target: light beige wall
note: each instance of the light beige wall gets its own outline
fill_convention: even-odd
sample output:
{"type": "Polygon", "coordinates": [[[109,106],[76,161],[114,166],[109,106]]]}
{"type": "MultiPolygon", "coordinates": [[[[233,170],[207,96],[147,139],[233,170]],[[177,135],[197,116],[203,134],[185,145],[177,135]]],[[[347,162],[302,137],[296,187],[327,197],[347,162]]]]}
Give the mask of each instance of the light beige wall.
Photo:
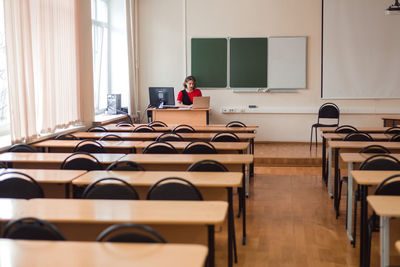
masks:
{"type": "MultiPolygon", "coordinates": [[[[185,29],[184,16],[185,0],[139,0],[140,77],[140,95],[141,109],[144,110],[148,103],[148,86],[174,86],[177,93],[180,89],[182,81],[186,74],[190,74],[190,37],[249,37],[272,36],[308,36],[307,61],[307,89],[299,90],[295,93],[234,93],[228,89],[215,89],[203,90],[203,94],[211,96],[212,108],[211,123],[225,123],[232,120],[240,120],[248,124],[261,125],[257,135],[257,141],[307,141],[309,137],[310,125],[316,121],[316,113],[321,104],[328,101],[320,99],[321,69],[321,0],[305,0],[301,1],[287,0],[187,0],[186,49],[184,39],[185,29]],[[257,114],[221,114],[221,108],[229,106],[236,107],[243,107],[252,104],[262,108],[268,108],[273,113],[257,114]],[[185,65],[185,52],[189,56],[185,65]]],[[[352,124],[356,126],[378,126],[382,125],[379,113],[388,113],[397,112],[400,100],[334,100],[344,113],[341,118],[341,124],[352,124]]]]}

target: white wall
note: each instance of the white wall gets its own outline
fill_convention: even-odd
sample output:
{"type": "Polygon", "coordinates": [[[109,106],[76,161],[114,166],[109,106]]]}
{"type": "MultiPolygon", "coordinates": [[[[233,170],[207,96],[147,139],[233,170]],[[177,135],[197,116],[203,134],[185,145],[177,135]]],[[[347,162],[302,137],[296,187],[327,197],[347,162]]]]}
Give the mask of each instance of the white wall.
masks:
{"type": "MultiPolygon", "coordinates": [[[[272,36],[308,36],[307,63],[307,89],[299,90],[295,93],[234,93],[228,89],[203,89],[203,94],[211,96],[211,123],[225,123],[232,120],[239,120],[249,124],[256,124],[260,126],[256,141],[308,141],[311,124],[316,121],[319,106],[326,101],[320,98],[321,72],[321,0],[305,0],[301,1],[289,0],[187,0],[186,49],[184,37],[185,32],[184,13],[186,0],[139,0],[139,49],[140,53],[139,78],[141,111],[148,105],[148,86],[174,86],[176,94],[182,87],[182,82],[186,74],[190,74],[190,37],[249,37],[272,36]],[[239,107],[251,104],[271,109],[275,113],[263,114],[221,114],[221,107],[231,106],[239,107]],[[185,64],[185,53],[187,53],[187,64],[185,64]]],[[[346,113],[341,116],[341,124],[352,124],[356,126],[381,126],[380,113],[388,113],[397,112],[400,100],[338,100],[334,102],[346,113]],[[353,114],[359,112],[364,114],[353,114]]]]}

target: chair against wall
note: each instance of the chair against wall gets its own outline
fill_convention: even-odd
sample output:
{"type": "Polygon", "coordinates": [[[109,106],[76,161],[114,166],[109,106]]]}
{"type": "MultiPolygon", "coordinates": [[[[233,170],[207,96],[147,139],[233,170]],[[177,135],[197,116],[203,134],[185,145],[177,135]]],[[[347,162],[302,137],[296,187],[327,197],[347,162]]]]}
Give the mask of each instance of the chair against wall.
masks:
{"type": "Polygon", "coordinates": [[[155,129],[151,126],[145,125],[141,125],[139,126],[135,128],[134,128],[133,132],[155,132],[155,129]]]}
{"type": "Polygon", "coordinates": [[[246,124],[242,123],[244,122],[236,121],[232,121],[228,123],[224,126],[229,127],[243,127],[243,128],[247,127],[246,124]]]}
{"type": "Polygon", "coordinates": [[[103,242],[119,242],[142,243],[167,243],[164,237],[159,233],[155,230],[149,226],[145,225],[130,223],[119,224],[113,225],[104,230],[98,237],[96,241],[103,242]]]}
{"type": "Polygon", "coordinates": [[[108,166],[106,170],[109,171],[145,171],[145,168],[141,165],[140,164],[133,161],[117,161],[108,166]]]}
{"type": "Polygon", "coordinates": [[[165,132],[167,133],[163,133],[158,136],[155,141],[184,141],[183,137],[177,133],[171,132],[165,132]]]}
{"type": "Polygon", "coordinates": [[[358,132],[358,131],[354,126],[348,125],[343,125],[338,127],[337,127],[334,132],[337,133],[349,133],[358,132]]]}
{"type": "Polygon", "coordinates": [[[78,138],[72,134],[68,133],[66,134],[61,134],[55,137],[55,140],[78,140],[78,138]]]}
{"type": "Polygon", "coordinates": [[[317,146],[317,129],[320,127],[337,127],[339,124],[339,119],[340,113],[339,109],[337,105],[333,103],[325,103],[319,108],[318,115],[317,123],[316,123],[311,126],[310,147],[310,152],[311,150],[312,146],[313,132],[315,128],[315,136],[316,148],[317,146]],[[330,121],[330,123],[322,123],[326,121],[330,121]]]}
{"type": "Polygon", "coordinates": [[[182,125],[177,125],[177,126],[173,128],[172,132],[179,133],[194,133],[196,132],[194,128],[192,126],[185,124],[180,124],[182,125]]]}
{"type": "Polygon", "coordinates": [[[86,171],[95,170],[102,170],[103,168],[101,164],[98,159],[94,156],[88,153],[84,152],[76,152],[71,154],[65,158],[61,165],[61,169],[82,170],[88,170],[86,171]]]}
{"type": "Polygon", "coordinates": [[[220,133],[216,133],[211,139],[211,142],[239,142],[240,140],[240,139],[235,133],[229,132],[218,132],[220,133]]]}
{"type": "Polygon", "coordinates": [[[8,150],[8,152],[37,152],[37,150],[33,147],[29,145],[25,144],[13,144],[8,150]]]}
{"type": "Polygon", "coordinates": [[[196,186],[187,180],[182,178],[174,177],[169,177],[160,180],[151,186],[149,190],[146,198],[149,200],[203,200],[202,195],[196,186]]]}
{"type": "Polygon", "coordinates": [[[156,141],[151,143],[147,146],[147,147],[143,149],[143,154],[176,154],[178,153],[175,147],[171,144],[167,142],[163,141],[156,141]]]}
{"type": "Polygon", "coordinates": [[[199,140],[195,140],[191,142],[184,148],[184,149],[182,153],[185,154],[217,154],[217,150],[215,148],[211,143],[204,141],[199,140]]]}
{"type": "Polygon", "coordinates": [[[95,140],[87,139],[80,141],[75,147],[73,151],[74,152],[78,152],[97,153],[104,153],[106,152],[105,149],[102,144],[95,140]]]}
{"type": "Polygon", "coordinates": [[[98,140],[101,141],[124,141],[122,137],[116,134],[108,134],[103,136],[98,140]]]}
{"type": "Polygon", "coordinates": [[[82,198],[89,199],[117,199],[134,200],[138,200],[139,196],[134,187],[125,181],[121,179],[112,177],[107,177],[109,178],[104,178],[97,180],[86,187],[82,195],[82,198]]]}
{"type": "Polygon", "coordinates": [[[94,127],[90,127],[87,131],[88,132],[105,132],[109,131],[104,127],[102,126],[92,126],[94,127]]]}
{"type": "Polygon", "coordinates": [[[169,126],[165,123],[161,121],[153,121],[149,123],[148,122],[148,126],[157,127],[165,127],[169,126]]]}
{"type": "Polygon", "coordinates": [[[348,134],[344,137],[343,141],[374,141],[370,134],[363,132],[353,132],[348,134]]]}
{"type": "Polygon", "coordinates": [[[0,198],[16,198],[23,199],[42,198],[45,196],[41,187],[37,182],[37,181],[30,176],[24,173],[15,171],[7,171],[0,174],[0,198]]]}
{"type": "Polygon", "coordinates": [[[25,217],[10,221],[10,222],[5,225],[2,236],[2,238],[16,239],[33,240],[46,240],[61,241],[66,240],[65,238],[56,226],[44,220],[32,217],[25,217]]]}

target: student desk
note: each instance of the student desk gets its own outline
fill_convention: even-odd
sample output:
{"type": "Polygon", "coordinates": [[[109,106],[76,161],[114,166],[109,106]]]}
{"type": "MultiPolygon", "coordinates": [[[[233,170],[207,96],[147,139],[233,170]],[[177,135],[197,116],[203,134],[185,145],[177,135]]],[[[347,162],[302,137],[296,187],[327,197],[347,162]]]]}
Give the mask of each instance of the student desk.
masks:
{"type": "Polygon", "coordinates": [[[73,180],[78,177],[86,173],[86,171],[80,170],[60,170],[42,169],[44,170],[36,169],[0,169],[0,173],[7,172],[20,172],[26,174],[30,176],[38,182],[41,186],[44,192],[45,197],[49,198],[70,197],[70,187],[73,180]]]}
{"type": "MultiPolygon", "coordinates": [[[[381,267],[389,266],[390,262],[390,237],[389,233],[390,229],[390,225],[389,223],[390,217],[400,217],[400,196],[373,196],[368,196],[367,198],[368,202],[376,213],[376,214],[380,216],[380,253],[381,257],[380,262],[381,267]]],[[[363,254],[367,257],[368,255],[363,254]]],[[[397,241],[396,244],[397,247],[397,241]]]]}
{"type": "MultiPolygon", "coordinates": [[[[373,133],[382,133],[386,131],[386,130],[390,128],[391,127],[356,127],[358,131],[362,132],[373,133]]],[[[321,127],[317,129],[322,133],[331,133],[335,132],[335,130],[339,127],[321,127]]]]}
{"type": "Polygon", "coordinates": [[[196,186],[200,191],[205,200],[219,200],[228,201],[228,236],[229,240],[228,253],[228,262],[230,262],[232,258],[232,235],[234,230],[232,192],[234,187],[240,187],[242,182],[242,173],[238,172],[167,172],[154,172],[148,171],[144,172],[132,171],[90,171],[74,180],[73,184],[77,186],[86,186],[102,178],[113,177],[120,178],[133,186],[138,193],[141,199],[145,199],[149,188],[151,186],[163,178],[174,177],[184,178],[196,186]]]}
{"type": "MultiPolygon", "coordinates": [[[[207,125],[193,125],[193,123],[188,123],[188,125],[192,126],[196,132],[222,132],[224,131],[238,133],[255,133],[258,127],[254,125],[249,125],[245,127],[227,127],[224,125],[215,124],[207,125]]],[[[107,131],[112,132],[131,132],[137,127],[143,125],[148,125],[146,124],[134,124],[134,127],[128,126],[119,127],[115,124],[110,124],[103,126],[107,131]]],[[[154,127],[156,132],[168,132],[173,130],[177,126],[182,123],[177,123],[175,124],[170,124],[166,127],[154,127]]]]}
{"type": "Polygon", "coordinates": [[[214,239],[215,229],[215,225],[223,223],[226,217],[228,208],[228,203],[223,201],[151,201],[141,200],[137,201],[127,200],[99,200],[77,199],[33,199],[28,201],[27,207],[19,214],[24,217],[37,217],[48,221],[55,224],[65,236],[68,240],[91,241],[95,240],[100,233],[107,227],[114,224],[125,223],[136,223],[149,225],[161,233],[169,242],[184,243],[208,244],[210,265],[214,267],[215,255],[214,239]]]}
{"type": "MultiPolygon", "coordinates": [[[[83,140],[47,140],[32,144],[32,146],[43,149],[47,152],[59,152],[64,153],[73,152],[73,149],[83,140]]],[[[107,153],[120,153],[124,154],[131,153],[135,153],[135,147],[143,141],[98,141],[105,149],[107,153]]]]}
{"type": "MultiPolygon", "coordinates": [[[[71,153],[43,153],[37,152],[33,153],[29,152],[8,152],[0,154],[0,162],[10,163],[15,168],[38,169],[59,169],[62,163],[71,153]]],[[[98,153],[91,154],[96,157],[102,164],[106,166],[122,158],[126,154],[98,153]]]]}
{"type": "Polygon", "coordinates": [[[243,242],[245,245],[246,239],[246,203],[244,195],[248,186],[246,186],[246,180],[248,184],[248,177],[246,177],[245,166],[253,161],[253,155],[243,154],[168,154],[167,156],[164,154],[129,154],[120,159],[134,161],[144,166],[145,170],[166,171],[179,171],[186,170],[192,164],[199,161],[207,159],[218,161],[226,166],[231,171],[240,171],[241,168],[243,174],[242,183],[242,194],[241,201],[243,212],[243,242]]]}
{"type": "MultiPolygon", "coordinates": [[[[27,206],[28,200],[22,199],[18,199],[0,198],[0,221],[2,222],[6,222],[14,218],[16,218],[21,217],[22,212],[27,206]]],[[[0,225],[2,229],[2,225],[0,224],[0,225]]]]}
{"type": "Polygon", "coordinates": [[[209,124],[209,116],[210,108],[202,109],[159,109],[149,108],[148,110],[152,112],[152,119],[155,121],[162,121],[167,124],[184,124],[201,125],[205,125],[209,124]]]}
{"type": "Polygon", "coordinates": [[[96,242],[58,241],[44,241],[0,239],[0,257],[3,263],[7,263],[7,267],[36,266],[46,266],[69,267],[74,266],[97,267],[107,267],[114,266],[125,267],[132,266],[151,267],[155,266],[176,267],[185,267],[189,266],[200,267],[204,266],[205,261],[207,254],[207,249],[204,245],[182,244],[165,244],[131,243],[96,242]]]}

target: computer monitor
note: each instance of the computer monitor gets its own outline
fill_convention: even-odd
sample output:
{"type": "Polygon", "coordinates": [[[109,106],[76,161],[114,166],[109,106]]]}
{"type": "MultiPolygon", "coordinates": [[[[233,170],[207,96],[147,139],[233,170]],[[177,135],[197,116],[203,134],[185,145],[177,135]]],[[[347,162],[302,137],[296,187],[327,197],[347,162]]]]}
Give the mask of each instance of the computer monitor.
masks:
{"type": "Polygon", "coordinates": [[[175,105],[174,92],[174,88],[172,87],[149,87],[149,91],[150,105],[153,107],[160,107],[160,104],[164,105],[173,106],[175,105]]]}

